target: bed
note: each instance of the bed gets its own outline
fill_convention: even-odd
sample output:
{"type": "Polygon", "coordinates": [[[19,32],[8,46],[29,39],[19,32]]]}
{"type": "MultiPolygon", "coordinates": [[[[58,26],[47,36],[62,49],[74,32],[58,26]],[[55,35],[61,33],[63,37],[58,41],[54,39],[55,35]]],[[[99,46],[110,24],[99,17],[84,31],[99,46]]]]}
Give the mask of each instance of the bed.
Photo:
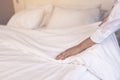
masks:
{"type": "MultiPolygon", "coordinates": [[[[91,47],[79,54],[68,58],[64,60],[55,60],[55,57],[61,52],[73,46],[78,44],[88,37],[93,33],[94,33],[98,26],[101,22],[100,22],[102,18],[106,13],[107,15],[106,10],[110,10],[108,8],[104,10],[101,9],[101,2],[99,6],[98,1],[94,0],[92,2],[96,1],[97,2],[87,7],[85,6],[89,4],[79,4],[79,6],[83,6],[78,8],[78,4],[72,3],[65,1],[67,2],[61,3],[64,1],[60,0],[60,2],[56,0],[54,4],[49,4],[42,6],[35,8],[33,5],[29,7],[26,6],[27,9],[21,11],[15,14],[10,20],[7,25],[0,25],[0,80],[120,80],[120,51],[116,37],[114,33],[107,38],[106,40],[99,44],[97,44],[91,47]],[[75,5],[70,5],[73,4],[75,5]],[[102,14],[105,13],[104,15],[102,14]]],[[[76,2],[77,3],[80,1],[76,2]]]]}

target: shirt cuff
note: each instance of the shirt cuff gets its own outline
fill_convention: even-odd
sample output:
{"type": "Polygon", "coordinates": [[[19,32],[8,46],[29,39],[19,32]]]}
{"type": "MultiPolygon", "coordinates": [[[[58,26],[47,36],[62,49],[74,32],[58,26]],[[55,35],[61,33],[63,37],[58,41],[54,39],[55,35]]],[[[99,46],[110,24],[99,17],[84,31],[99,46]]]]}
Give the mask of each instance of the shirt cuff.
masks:
{"type": "Polygon", "coordinates": [[[111,34],[111,31],[109,31],[105,32],[105,33],[98,29],[95,33],[93,33],[90,37],[91,40],[96,43],[100,43],[105,39],[111,34]]]}

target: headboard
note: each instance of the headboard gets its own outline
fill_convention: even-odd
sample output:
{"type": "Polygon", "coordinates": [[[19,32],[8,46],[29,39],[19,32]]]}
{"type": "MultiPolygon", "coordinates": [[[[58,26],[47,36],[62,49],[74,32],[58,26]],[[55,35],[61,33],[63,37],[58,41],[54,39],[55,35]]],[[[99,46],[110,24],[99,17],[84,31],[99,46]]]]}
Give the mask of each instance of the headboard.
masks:
{"type": "Polygon", "coordinates": [[[81,7],[81,5],[90,5],[97,4],[101,3],[102,7],[102,9],[109,11],[111,8],[115,0],[13,0],[14,4],[15,12],[17,12],[23,9],[30,7],[36,7],[47,4],[51,3],[54,4],[64,5],[77,7],[81,7]]]}

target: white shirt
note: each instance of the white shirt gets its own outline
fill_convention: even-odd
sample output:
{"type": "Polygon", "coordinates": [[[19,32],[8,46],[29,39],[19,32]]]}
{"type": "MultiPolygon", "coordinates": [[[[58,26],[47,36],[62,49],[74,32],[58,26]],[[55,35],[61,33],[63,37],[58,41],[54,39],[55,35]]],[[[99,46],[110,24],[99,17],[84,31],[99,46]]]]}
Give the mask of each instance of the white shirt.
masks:
{"type": "Polygon", "coordinates": [[[91,38],[92,41],[96,43],[100,43],[101,42],[113,33],[119,29],[120,29],[120,0],[117,0],[117,1],[114,6],[109,16],[108,17],[107,21],[98,28],[95,33],[92,34],[90,38],[91,38]]]}

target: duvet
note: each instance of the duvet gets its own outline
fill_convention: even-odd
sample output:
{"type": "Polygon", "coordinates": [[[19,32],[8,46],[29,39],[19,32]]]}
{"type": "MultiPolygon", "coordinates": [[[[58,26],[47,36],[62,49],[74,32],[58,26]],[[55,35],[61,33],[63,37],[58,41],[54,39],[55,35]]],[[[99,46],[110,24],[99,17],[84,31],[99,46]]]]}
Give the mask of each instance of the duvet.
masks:
{"type": "Polygon", "coordinates": [[[91,35],[97,28],[99,23],[96,23],[84,26],[79,26],[68,28],[53,28],[55,29],[45,28],[37,30],[29,30],[17,28],[13,28],[9,26],[0,26],[0,80],[120,80],[120,51],[115,35],[113,34],[106,39],[106,40],[99,44],[97,44],[93,46],[79,54],[68,58],[64,60],[55,60],[56,55],[57,55],[61,52],[79,43],[91,35]]]}

